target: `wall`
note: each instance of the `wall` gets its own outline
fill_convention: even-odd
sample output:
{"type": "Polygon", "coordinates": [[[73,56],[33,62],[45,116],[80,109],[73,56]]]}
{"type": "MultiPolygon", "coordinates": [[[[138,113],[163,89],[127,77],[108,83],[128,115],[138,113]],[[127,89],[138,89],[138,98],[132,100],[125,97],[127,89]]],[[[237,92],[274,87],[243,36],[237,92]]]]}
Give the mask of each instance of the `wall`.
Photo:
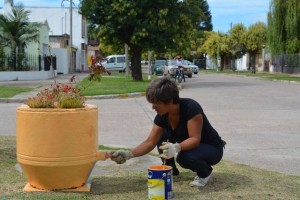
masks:
{"type": "MultiPolygon", "coordinates": [[[[53,73],[50,69],[50,71],[8,71],[0,72],[0,81],[12,81],[17,80],[21,81],[26,80],[44,80],[49,79],[53,77],[53,73]]],[[[56,72],[55,73],[56,75],[56,72]]]]}
{"type": "Polygon", "coordinates": [[[57,64],[57,73],[60,74],[69,74],[69,68],[68,70],[69,62],[69,54],[67,49],[63,48],[53,48],[52,50],[52,54],[56,56],[57,64]]]}
{"type": "MultiPolygon", "coordinates": [[[[27,49],[26,51],[28,55],[37,55],[35,56],[42,55],[49,55],[49,47],[48,49],[49,41],[49,28],[46,21],[41,26],[39,30],[39,42],[29,42],[26,49],[27,49]]],[[[42,58],[41,62],[41,66],[43,70],[44,68],[44,62],[42,58]]],[[[36,56],[37,60],[36,62],[38,62],[38,56],[37,58],[36,56]]]]}
{"type": "MultiPolygon", "coordinates": [[[[50,28],[50,35],[57,35],[70,34],[70,9],[67,7],[54,8],[48,7],[47,8],[43,7],[25,7],[25,9],[31,11],[30,17],[31,21],[38,20],[39,22],[41,18],[46,18],[50,28]]],[[[73,8],[72,17],[72,47],[77,50],[76,53],[76,69],[81,70],[83,65],[85,70],[89,69],[88,68],[87,63],[87,54],[86,50],[81,49],[81,43],[87,44],[87,26],[82,26],[82,15],[78,12],[78,8],[73,8]],[[84,28],[85,35],[86,36],[82,37],[82,31],[84,28]]],[[[68,6],[68,2],[64,2],[65,6],[68,6]]],[[[71,70],[67,73],[72,72],[71,70]]],[[[60,62],[60,60],[57,61],[60,62]]]]}
{"type": "Polygon", "coordinates": [[[247,70],[247,66],[248,54],[245,54],[242,58],[238,59],[236,59],[236,70],[245,71],[247,70]]]}

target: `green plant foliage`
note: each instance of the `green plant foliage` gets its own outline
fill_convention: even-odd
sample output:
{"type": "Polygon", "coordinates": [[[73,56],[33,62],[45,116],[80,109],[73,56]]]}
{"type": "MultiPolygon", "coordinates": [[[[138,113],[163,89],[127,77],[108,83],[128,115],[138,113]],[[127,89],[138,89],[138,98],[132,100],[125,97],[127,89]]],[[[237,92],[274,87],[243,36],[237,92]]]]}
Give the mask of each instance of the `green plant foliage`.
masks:
{"type": "Polygon", "coordinates": [[[229,51],[228,41],[228,37],[226,34],[213,32],[205,32],[205,40],[203,44],[198,50],[199,51],[207,53],[210,57],[215,58],[217,58],[218,52],[219,54],[219,56],[222,57],[228,55],[229,51]]]}
{"type": "Polygon", "coordinates": [[[229,51],[232,57],[237,58],[241,58],[246,52],[245,42],[246,32],[247,30],[245,26],[241,23],[237,24],[235,24],[230,31],[229,38],[228,36],[228,41],[229,51]]]}
{"type": "Polygon", "coordinates": [[[245,45],[248,52],[256,52],[261,50],[266,43],[267,32],[267,28],[265,24],[261,22],[257,22],[249,27],[245,37],[245,45]]]}
{"type": "Polygon", "coordinates": [[[196,0],[182,1],[173,0],[169,1],[153,0],[136,1],[132,0],[115,1],[95,0],[81,0],[80,8],[82,13],[91,23],[99,26],[99,36],[104,40],[113,43],[117,40],[121,43],[125,43],[129,46],[132,56],[131,63],[132,75],[133,79],[138,81],[142,80],[141,65],[141,55],[144,50],[150,50],[160,52],[165,52],[171,49],[182,48],[187,46],[186,40],[190,39],[190,33],[195,27],[195,25],[205,25],[204,20],[209,24],[209,17],[204,17],[205,15],[202,11],[203,1],[196,0]]]}
{"type": "Polygon", "coordinates": [[[270,9],[268,16],[268,44],[270,49],[273,54],[277,54],[286,53],[291,54],[300,53],[300,0],[271,0],[270,9]]]}
{"type": "Polygon", "coordinates": [[[37,41],[39,37],[39,31],[40,23],[33,23],[29,22],[29,17],[30,11],[26,11],[23,7],[12,7],[12,13],[7,16],[0,14],[0,27],[2,27],[2,31],[0,33],[0,41],[3,42],[4,46],[10,47],[11,51],[11,56],[13,56],[12,62],[11,64],[14,68],[14,70],[18,70],[17,69],[18,64],[22,63],[22,59],[24,59],[24,49],[28,43],[33,41],[37,41]]]}
{"type": "Polygon", "coordinates": [[[56,79],[54,79],[54,84],[53,84],[41,91],[36,95],[28,98],[25,103],[31,108],[62,108],[66,109],[75,108],[81,108],[85,107],[85,102],[86,100],[82,93],[90,86],[95,82],[100,82],[102,74],[106,74],[111,75],[111,72],[107,71],[101,64],[100,61],[102,58],[98,56],[92,60],[92,64],[89,68],[88,84],[83,85],[79,83],[77,83],[75,79],[75,75],[71,76],[69,83],[63,84],[57,83],[56,79]]]}

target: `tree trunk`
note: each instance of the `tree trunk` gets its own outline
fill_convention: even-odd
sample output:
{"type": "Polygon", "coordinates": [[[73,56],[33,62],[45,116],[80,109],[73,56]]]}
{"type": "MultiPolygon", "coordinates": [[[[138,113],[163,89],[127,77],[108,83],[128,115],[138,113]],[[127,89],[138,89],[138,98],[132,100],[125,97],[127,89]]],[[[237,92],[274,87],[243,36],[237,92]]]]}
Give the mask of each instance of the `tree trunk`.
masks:
{"type": "Polygon", "coordinates": [[[132,45],[129,45],[132,52],[131,67],[132,73],[132,77],[134,81],[141,81],[143,80],[142,76],[141,63],[141,59],[142,47],[134,45],[130,44],[132,45]]]}

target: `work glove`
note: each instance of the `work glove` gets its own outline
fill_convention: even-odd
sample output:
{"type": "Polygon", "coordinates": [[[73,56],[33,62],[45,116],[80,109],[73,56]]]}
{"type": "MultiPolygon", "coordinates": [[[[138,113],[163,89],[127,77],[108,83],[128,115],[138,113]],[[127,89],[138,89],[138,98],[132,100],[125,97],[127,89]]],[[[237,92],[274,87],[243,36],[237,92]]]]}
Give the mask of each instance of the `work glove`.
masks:
{"type": "Polygon", "coordinates": [[[128,160],[134,157],[133,153],[131,151],[125,150],[118,150],[116,151],[112,151],[110,152],[111,156],[111,160],[115,161],[118,164],[122,164],[126,162],[126,160],[128,160]]]}
{"type": "Polygon", "coordinates": [[[176,143],[175,144],[167,142],[163,142],[161,146],[160,145],[159,149],[163,150],[163,154],[160,155],[162,158],[169,159],[174,157],[177,153],[181,151],[181,147],[180,144],[176,143]]]}

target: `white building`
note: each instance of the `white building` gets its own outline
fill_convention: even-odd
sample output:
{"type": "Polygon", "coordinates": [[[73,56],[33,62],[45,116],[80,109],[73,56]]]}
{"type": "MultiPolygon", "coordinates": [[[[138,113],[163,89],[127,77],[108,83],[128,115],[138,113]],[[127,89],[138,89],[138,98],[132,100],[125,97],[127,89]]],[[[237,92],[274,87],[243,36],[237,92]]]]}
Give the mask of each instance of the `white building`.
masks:
{"type": "MultiPolygon", "coordinates": [[[[0,71],[0,81],[11,80],[31,80],[48,79],[53,77],[55,72],[51,70],[46,71],[39,67],[45,66],[44,59],[38,56],[46,55],[48,51],[49,39],[49,28],[47,20],[41,18],[37,21],[29,21],[32,22],[40,22],[39,31],[39,37],[38,42],[31,42],[27,43],[25,50],[30,57],[30,61],[32,69],[32,71],[0,71]]],[[[13,4],[13,0],[5,0],[3,9],[0,8],[0,14],[9,17],[13,14],[12,10],[13,4]]],[[[9,55],[11,51],[10,47],[4,47],[4,52],[9,55]]]]}
{"type": "Polygon", "coordinates": [[[87,61],[87,51],[86,49],[88,40],[87,39],[87,26],[86,19],[78,12],[78,8],[72,8],[72,19],[71,21],[70,8],[60,7],[61,8],[47,7],[24,7],[31,12],[30,17],[30,21],[40,21],[41,18],[46,19],[48,23],[50,29],[49,33],[51,50],[53,55],[57,56],[57,73],[66,74],[75,72],[80,71],[84,71],[88,70],[87,61]],[[70,53],[70,44],[72,44],[72,57],[70,53]],[[72,33],[70,28],[72,23],[72,33]],[[72,67],[70,60],[72,58],[72,67]],[[71,37],[72,43],[70,40],[71,37]]]}
{"type": "MultiPolygon", "coordinates": [[[[86,20],[79,12],[78,8],[72,7],[72,15],[70,15],[71,11],[70,7],[26,7],[25,5],[24,9],[30,11],[29,20],[32,22],[46,22],[49,27],[49,34],[50,40],[51,54],[57,57],[57,61],[56,65],[57,69],[57,73],[63,74],[67,74],[80,71],[84,71],[88,70],[87,55],[87,45],[88,41],[87,36],[87,25],[86,20]],[[72,25],[72,31],[70,28],[72,25]],[[69,46],[72,45],[72,48],[69,46]],[[72,54],[70,53],[72,50],[72,54]]],[[[11,11],[11,6],[13,6],[13,0],[4,0],[4,5],[3,9],[0,9],[0,14],[5,14],[11,11]]],[[[40,54],[45,54],[45,48],[41,48],[43,49],[39,49],[40,54]]]]}

